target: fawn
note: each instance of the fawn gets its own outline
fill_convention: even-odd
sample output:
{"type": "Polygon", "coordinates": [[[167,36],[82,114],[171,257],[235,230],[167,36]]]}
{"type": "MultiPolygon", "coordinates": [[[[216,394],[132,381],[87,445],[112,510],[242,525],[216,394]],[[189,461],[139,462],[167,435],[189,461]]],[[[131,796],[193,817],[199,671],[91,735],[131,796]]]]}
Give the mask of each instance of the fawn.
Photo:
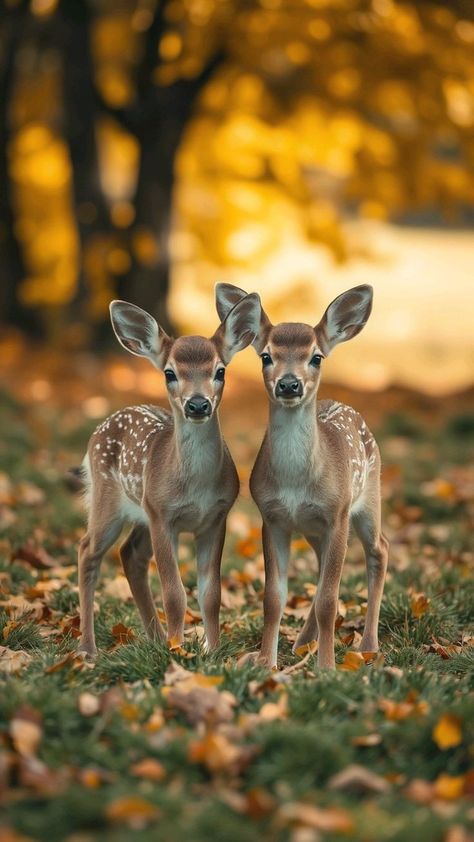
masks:
{"type": "MultiPolygon", "coordinates": [[[[318,556],[320,564],[320,581],[310,612],[294,646],[294,650],[318,637],[318,667],[335,667],[334,632],[340,582],[350,525],[354,528],[364,548],[368,579],[368,607],[360,651],[375,652],[378,648],[378,622],[388,558],[388,542],[381,530],[380,457],[376,442],[361,416],[352,408],[332,400],[316,401],[322,362],[336,345],[357,335],[368,320],[372,305],[372,287],[360,285],[338,296],[328,307],[319,323],[314,327],[301,323],[272,324],[263,310],[258,335],[253,344],[262,361],[264,381],[269,398],[269,423],[250,478],[251,493],[262,515],[262,534],[265,566],[264,627],[260,659],[270,667],[276,666],[279,626],[287,597],[287,572],[291,534],[295,530],[303,534],[318,556]]],[[[229,284],[218,284],[218,312],[221,319],[247,293],[229,284]]]]}
{"type": "Polygon", "coordinates": [[[79,582],[81,629],[80,651],[89,656],[96,655],[93,612],[94,592],[102,556],[118,538],[125,523],[131,523],[133,528],[120,550],[123,567],[147,633],[153,639],[167,640],[156,612],[148,579],[148,566],[153,553],[158,568],[167,622],[168,639],[177,643],[183,640],[186,597],[177,562],[177,547],[179,532],[193,532],[196,540],[198,599],[203,618],[207,648],[215,648],[219,642],[220,568],[227,515],[238,494],[239,486],[237,471],[221,434],[217,411],[223,392],[226,366],[235,353],[251,343],[259,330],[260,304],[258,294],[247,295],[230,310],[212,337],[188,336],[171,339],[147,312],[125,301],[113,301],[110,306],[111,321],[118,340],[132,354],[145,357],[165,373],[171,412],[156,406],[134,406],[117,412],[105,420],[92,435],[83,464],[89,511],[88,531],[79,545],[79,582]]]}

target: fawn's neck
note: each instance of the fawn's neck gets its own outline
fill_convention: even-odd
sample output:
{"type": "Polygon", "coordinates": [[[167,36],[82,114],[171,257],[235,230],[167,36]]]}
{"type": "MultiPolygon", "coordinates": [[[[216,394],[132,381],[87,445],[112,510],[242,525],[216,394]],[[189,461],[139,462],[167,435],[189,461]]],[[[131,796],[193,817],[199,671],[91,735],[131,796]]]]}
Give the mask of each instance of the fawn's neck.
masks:
{"type": "Polygon", "coordinates": [[[176,455],[178,463],[188,477],[198,474],[205,483],[207,472],[215,472],[222,462],[223,456],[223,442],[217,412],[204,424],[194,424],[184,419],[181,413],[174,412],[174,438],[176,455]]]}
{"type": "Polygon", "coordinates": [[[314,466],[318,459],[320,446],[316,410],[316,398],[310,401],[295,407],[285,407],[271,402],[269,419],[268,434],[270,449],[270,456],[273,468],[296,480],[301,479],[306,471],[314,466]]]}

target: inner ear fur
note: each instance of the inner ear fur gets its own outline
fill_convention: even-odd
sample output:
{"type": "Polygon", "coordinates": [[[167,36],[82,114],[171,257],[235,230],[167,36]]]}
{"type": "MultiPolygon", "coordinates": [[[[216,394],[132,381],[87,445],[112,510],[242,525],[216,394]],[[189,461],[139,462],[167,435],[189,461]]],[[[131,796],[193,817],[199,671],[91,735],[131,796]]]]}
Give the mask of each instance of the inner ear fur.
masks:
{"type": "Polygon", "coordinates": [[[369,285],[359,285],[337,296],[329,305],[320,321],[314,328],[319,346],[325,355],[329,354],[332,349],[339,343],[349,340],[360,332],[366,323],[371,313],[373,300],[373,288],[369,285]]]}

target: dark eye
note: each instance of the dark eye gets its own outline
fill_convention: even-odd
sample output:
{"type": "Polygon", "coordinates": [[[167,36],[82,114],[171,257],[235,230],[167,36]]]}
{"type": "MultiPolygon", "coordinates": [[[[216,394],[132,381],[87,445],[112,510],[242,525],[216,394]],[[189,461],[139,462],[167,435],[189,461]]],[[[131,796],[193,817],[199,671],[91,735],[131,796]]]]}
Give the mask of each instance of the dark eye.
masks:
{"type": "Polygon", "coordinates": [[[166,369],[164,372],[166,379],[167,383],[177,382],[177,378],[174,372],[170,369],[166,369]]]}
{"type": "Polygon", "coordinates": [[[225,369],[226,368],[222,367],[218,369],[217,370],[215,374],[215,380],[217,380],[221,382],[224,382],[225,374],[225,369]]]}
{"type": "Polygon", "coordinates": [[[272,358],[271,357],[268,353],[262,353],[261,356],[263,367],[265,367],[272,364],[273,362],[272,358]]]}
{"type": "Polygon", "coordinates": [[[316,354],[314,354],[310,361],[310,365],[311,365],[315,367],[319,367],[321,363],[322,359],[322,355],[316,354]]]}

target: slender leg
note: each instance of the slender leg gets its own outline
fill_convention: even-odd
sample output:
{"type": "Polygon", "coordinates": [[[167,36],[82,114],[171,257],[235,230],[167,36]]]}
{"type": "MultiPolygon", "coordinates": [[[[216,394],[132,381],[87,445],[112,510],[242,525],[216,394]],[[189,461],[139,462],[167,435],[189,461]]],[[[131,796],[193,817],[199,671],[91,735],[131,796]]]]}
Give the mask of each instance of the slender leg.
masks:
{"type": "Polygon", "coordinates": [[[265,564],[264,624],[260,657],[269,667],[276,667],[277,661],[279,628],[288,593],[288,563],[291,532],[285,530],[274,523],[270,525],[264,522],[262,535],[265,564]]]}
{"type": "Polygon", "coordinates": [[[318,667],[334,668],[335,664],[334,644],[335,622],[337,610],[340,580],[347,546],[348,530],[348,518],[345,514],[344,517],[338,517],[333,526],[322,541],[321,566],[321,572],[316,599],[315,609],[318,628],[319,647],[318,652],[318,667]]]}
{"type": "Polygon", "coordinates": [[[184,638],[184,620],[186,608],[186,593],[180,576],[176,550],[176,537],[165,526],[156,512],[149,512],[151,537],[153,550],[160,578],[162,591],[164,608],[167,620],[167,634],[169,640],[182,643],[184,638]]]}
{"type": "Polygon", "coordinates": [[[206,637],[206,649],[213,649],[217,647],[219,642],[219,615],[221,600],[221,585],[220,572],[222,553],[225,538],[226,518],[224,517],[215,522],[210,529],[196,537],[198,594],[198,599],[203,619],[206,637]]]}
{"type": "Polygon", "coordinates": [[[146,633],[153,640],[159,639],[166,640],[166,635],[158,618],[150,587],[148,573],[150,559],[152,555],[152,547],[149,529],[147,525],[137,524],[133,529],[120,549],[120,554],[125,573],[141,616],[146,633]]]}
{"type": "Polygon", "coordinates": [[[90,656],[96,655],[97,651],[95,643],[93,610],[94,594],[101,562],[104,554],[115,542],[119,535],[123,524],[110,504],[110,511],[106,512],[102,508],[99,524],[92,518],[89,526],[89,530],[80,543],[78,558],[79,572],[79,592],[81,627],[80,651],[90,656]]]}
{"type": "Polygon", "coordinates": [[[376,501],[372,505],[368,502],[366,507],[353,515],[352,520],[354,528],[360,539],[365,552],[368,583],[368,601],[367,612],[362,640],[360,646],[360,651],[373,652],[378,651],[378,629],[380,610],[388,561],[388,541],[380,530],[380,503],[376,501]]]}
{"type": "MultiPolygon", "coordinates": [[[[316,616],[316,604],[317,594],[315,594],[304,625],[299,634],[293,647],[293,651],[295,652],[297,648],[318,638],[318,628],[316,616]]],[[[321,557],[321,543],[318,537],[310,535],[305,535],[305,537],[308,542],[313,548],[318,559],[321,557]]]]}

